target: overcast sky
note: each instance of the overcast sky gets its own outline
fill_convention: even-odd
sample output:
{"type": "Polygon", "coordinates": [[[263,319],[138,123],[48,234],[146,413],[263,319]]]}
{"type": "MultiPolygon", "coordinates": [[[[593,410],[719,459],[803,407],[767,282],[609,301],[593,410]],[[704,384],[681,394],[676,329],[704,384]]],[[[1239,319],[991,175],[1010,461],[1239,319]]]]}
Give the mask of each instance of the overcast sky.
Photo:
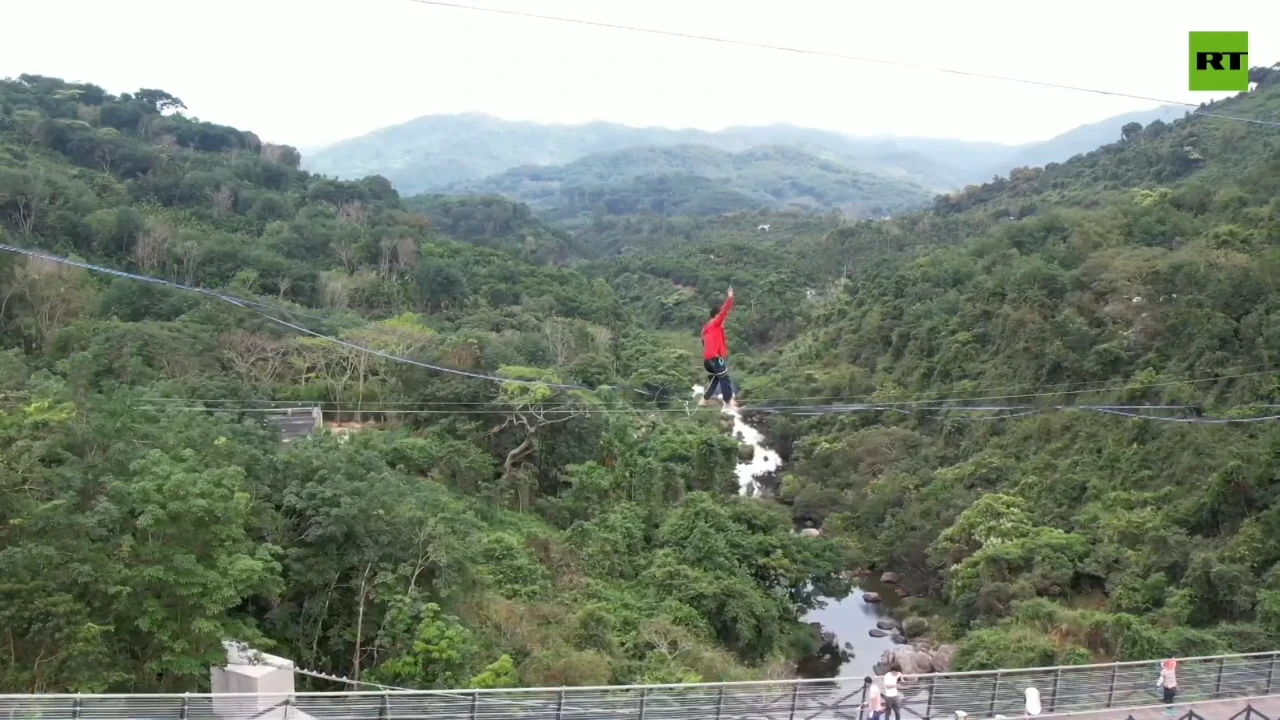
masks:
{"type": "MultiPolygon", "coordinates": [[[[307,147],[325,144],[428,114],[482,111],[507,119],[565,123],[605,120],[627,124],[711,129],[784,122],[863,135],[913,135],[1015,143],[1048,138],[1073,127],[1155,103],[871,64],[423,5],[407,0],[11,0],[3,5],[0,76],[34,73],[96,83],[115,93],[151,86],[180,96],[195,117],[254,131],[266,140],[307,147]]],[[[1224,95],[1187,92],[1187,30],[1249,30],[1253,65],[1280,62],[1280,2],[1257,0],[1197,3],[1100,2],[825,0],[452,0],[461,3],[670,30],[1074,85],[1194,103],[1224,95]]]]}

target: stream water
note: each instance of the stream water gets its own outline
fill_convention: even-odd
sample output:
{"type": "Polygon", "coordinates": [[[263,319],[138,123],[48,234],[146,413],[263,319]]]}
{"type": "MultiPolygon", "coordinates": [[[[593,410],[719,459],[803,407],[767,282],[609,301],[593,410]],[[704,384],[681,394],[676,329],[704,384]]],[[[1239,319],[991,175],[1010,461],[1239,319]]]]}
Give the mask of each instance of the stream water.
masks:
{"type": "Polygon", "coordinates": [[[885,651],[896,646],[890,637],[871,637],[870,631],[877,628],[877,622],[889,617],[889,611],[899,600],[892,586],[885,586],[876,579],[868,577],[861,580],[859,585],[855,585],[849,595],[841,599],[825,598],[826,606],[809,612],[805,617],[806,621],[819,623],[823,630],[834,634],[837,646],[849,653],[842,658],[820,650],[816,656],[802,660],[799,665],[800,674],[805,677],[829,678],[834,677],[862,677],[875,674],[874,667],[885,651]],[[862,599],[865,592],[877,592],[882,598],[882,603],[867,603],[862,599]]]}
{"type": "MultiPolygon", "coordinates": [[[[892,587],[884,585],[875,578],[863,578],[844,598],[822,598],[826,605],[805,615],[805,621],[821,625],[822,629],[835,635],[835,646],[826,645],[813,655],[799,661],[797,670],[801,676],[812,678],[857,677],[874,674],[873,668],[885,651],[895,646],[890,637],[871,637],[870,631],[877,628],[877,622],[889,617],[889,611],[899,600],[892,587]],[[863,598],[865,592],[876,592],[883,600],[879,603],[866,603],[863,598]]],[[[745,423],[740,412],[722,408],[733,419],[733,433],[754,450],[751,461],[737,464],[736,471],[741,494],[759,495],[761,490],[755,479],[779,469],[782,463],[779,454],[765,446],[762,433],[745,423]]],[[[693,386],[695,398],[700,397],[705,387],[693,386]]]]}

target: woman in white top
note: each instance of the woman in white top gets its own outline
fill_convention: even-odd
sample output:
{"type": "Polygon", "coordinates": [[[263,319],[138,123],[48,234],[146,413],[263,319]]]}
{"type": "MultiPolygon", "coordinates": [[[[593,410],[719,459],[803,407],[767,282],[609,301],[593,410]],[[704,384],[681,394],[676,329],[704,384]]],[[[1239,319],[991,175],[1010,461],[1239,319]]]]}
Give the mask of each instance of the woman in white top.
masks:
{"type": "Polygon", "coordinates": [[[901,720],[900,711],[900,698],[898,686],[902,678],[902,674],[900,666],[894,663],[884,677],[884,700],[887,707],[886,720],[888,720],[888,712],[892,713],[894,720],[901,720]]]}

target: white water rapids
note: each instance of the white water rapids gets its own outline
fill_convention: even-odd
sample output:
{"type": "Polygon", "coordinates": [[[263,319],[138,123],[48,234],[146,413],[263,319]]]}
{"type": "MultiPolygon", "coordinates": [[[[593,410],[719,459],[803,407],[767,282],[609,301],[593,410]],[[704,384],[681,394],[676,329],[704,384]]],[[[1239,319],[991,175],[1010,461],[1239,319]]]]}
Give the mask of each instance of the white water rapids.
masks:
{"type": "MultiPolygon", "coordinates": [[[[741,415],[741,411],[735,411],[723,406],[721,411],[733,417],[733,434],[740,437],[741,441],[753,448],[753,456],[749,462],[738,463],[736,470],[741,495],[758,495],[760,490],[755,478],[777,470],[781,465],[780,456],[763,445],[764,439],[762,433],[745,423],[741,415]]],[[[693,385],[695,400],[701,397],[705,390],[705,386],[693,385]]]]}

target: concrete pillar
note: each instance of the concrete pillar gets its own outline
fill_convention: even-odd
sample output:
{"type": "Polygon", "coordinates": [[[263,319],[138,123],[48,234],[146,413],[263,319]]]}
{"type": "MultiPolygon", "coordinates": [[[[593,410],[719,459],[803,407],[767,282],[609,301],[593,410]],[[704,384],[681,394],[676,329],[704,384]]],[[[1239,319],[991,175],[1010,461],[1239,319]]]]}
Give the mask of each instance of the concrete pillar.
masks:
{"type": "MultiPolygon", "coordinates": [[[[227,657],[226,667],[212,667],[211,672],[214,713],[221,717],[234,717],[241,718],[253,716],[280,705],[276,712],[268,713],[261,717],[284,717],[283,702],[295,693],[293,662],[287,659],[259,652],[237,641],[224,641],[227,657]],[[253,694],[250,696],[232,694],[253,694]]],[[[296,718],[304,715],[295,711],[289,717],[296,718]]]]}

